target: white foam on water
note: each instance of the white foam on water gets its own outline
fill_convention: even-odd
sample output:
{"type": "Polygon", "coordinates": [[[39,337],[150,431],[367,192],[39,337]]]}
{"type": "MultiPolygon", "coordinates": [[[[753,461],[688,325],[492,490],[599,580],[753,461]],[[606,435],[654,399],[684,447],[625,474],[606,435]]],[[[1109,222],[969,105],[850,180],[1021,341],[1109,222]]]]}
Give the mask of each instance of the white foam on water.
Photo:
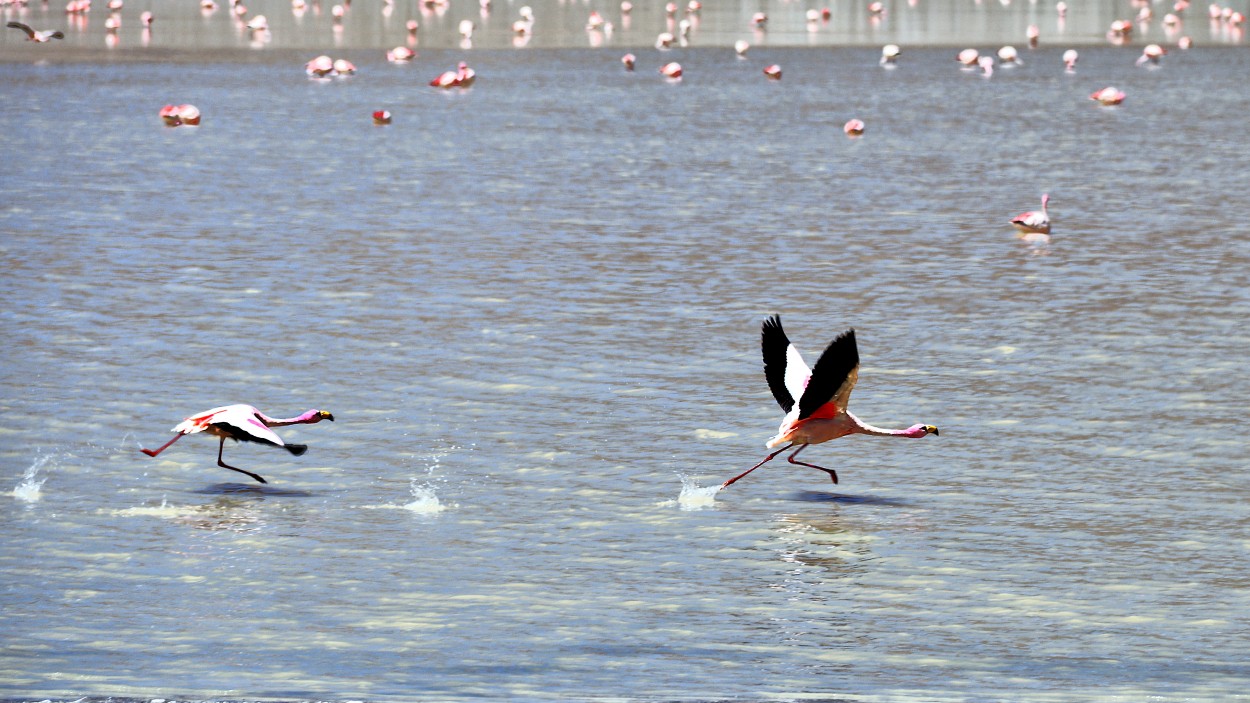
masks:
{"type": "Polygon", "coordinates": [[[41,489],[48,477],[46,473],[41,479],[38,474],[51,463],[55,464],[55,455],[50,454],[37,457],[24,473],[22,479],[15,487],[12,492],[14,499],[30,504],[40,501],[41,489]]]}
{"type": "Polygon", "coordinates": [[[721,490],[721,485],[701,486],[687,475],[677,474],[683,484],[676,503],[683,510],[700,510],[713,507],[715,503],[715,496],[721,490]]]}
{"type": "Polygon", "coordinates": [[[413,500],[401,507],[411,512],[421,514],[432,514],[441,512],[446,509],[429,484],[418,484],[416,479],[411,479],[410,490],[413,500]]]}

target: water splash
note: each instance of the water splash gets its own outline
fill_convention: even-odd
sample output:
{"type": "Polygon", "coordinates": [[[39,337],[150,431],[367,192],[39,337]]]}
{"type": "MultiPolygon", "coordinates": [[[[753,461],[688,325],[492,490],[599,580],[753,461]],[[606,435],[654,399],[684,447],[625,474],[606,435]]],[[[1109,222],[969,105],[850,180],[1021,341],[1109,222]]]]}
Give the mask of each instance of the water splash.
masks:
{"type": "Polygon", "coordinates": [[[37,457],[33,463],[26,470],[21,481],[12,491],[12,495],[18,500],[30,504],[40,500],[42,486],[48,478],[46,474],[40,479],[37,475],[51,463],[55,466],[55,455],[50,454],[37,457]]]}
{"type": "Polygon", "coordinates": [[[691,478],[682,474],[677,474],[682,483],[682,488],[676,503],[684,510],[700,510],[713,507],[715,503],[715,497],[721,488],[721,485],[701,486],[691,478]]]}
{"type": "Polygon", "coordinates": [[[423,514],[433,514],[441,512],[446,509],[432,488],[428,483],[418,483],[418,479],[414,478],[410,482],[410,490],[413,500],[401,507],[414,513],[423,514]]]}

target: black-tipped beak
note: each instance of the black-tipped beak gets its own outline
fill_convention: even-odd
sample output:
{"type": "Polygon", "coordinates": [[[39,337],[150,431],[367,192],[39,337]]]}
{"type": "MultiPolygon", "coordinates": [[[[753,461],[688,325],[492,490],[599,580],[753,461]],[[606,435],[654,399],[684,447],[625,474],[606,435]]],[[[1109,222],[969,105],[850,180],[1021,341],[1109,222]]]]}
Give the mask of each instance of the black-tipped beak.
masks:
{"type": "Polygon", "coordinates": [[[937,427],[933,427],[932,432],[935,436],[939,436],[940,435],[939,431],[937,427]]]}

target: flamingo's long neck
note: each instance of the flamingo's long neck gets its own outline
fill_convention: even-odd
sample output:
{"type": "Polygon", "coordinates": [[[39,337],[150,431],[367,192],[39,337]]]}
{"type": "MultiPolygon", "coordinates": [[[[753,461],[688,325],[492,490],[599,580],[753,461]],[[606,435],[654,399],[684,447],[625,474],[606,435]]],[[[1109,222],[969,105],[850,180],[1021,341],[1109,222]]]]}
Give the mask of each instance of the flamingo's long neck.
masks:
{"type": "Polygon", "coordinates": [[[875,436],[897,436],[912,437],[916,436],[916,428],[915,426],[904,429],[889,429],[881,428],[865,423],[847,410],[846,415],[855,422],[856,432],[863,434],[875,436]]]}
{"type": "Polygon", "coordinates": [[[257,415],[267,427],[276,427],[287,426],[297,424],[305,424],[310,422],[318,415],[318,411],[314,409],[306,412],[296,417],[283,419],[281,418],[271,418],[258,411],[257,415]]]}

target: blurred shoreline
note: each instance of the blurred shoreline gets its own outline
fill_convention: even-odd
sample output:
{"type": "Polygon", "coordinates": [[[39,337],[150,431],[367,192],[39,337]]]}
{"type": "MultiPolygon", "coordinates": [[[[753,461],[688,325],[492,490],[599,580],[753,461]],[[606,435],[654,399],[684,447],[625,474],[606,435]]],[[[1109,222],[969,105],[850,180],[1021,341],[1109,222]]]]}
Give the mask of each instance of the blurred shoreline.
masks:
{"type": "Polygon", "coordinates": [[[1025,48],[1029,26],[1037,27],[1039,47],[1077,47],[1109,44],[1107,29],[1116,20],[1132,20],[1133,32],[1114,43],[1173,45],[1183,35],[1200,47],[1244,46],[1243,28],[1207,18],[1207,7],[1192,6],[1179,24],[1165,25],[1162,18],[1168,7],[1124,0],[1075,4],[1061,17],[1054,2],[947,0],[888,1],[874,14],[867,2],[838,0],[829,5],[711,0],[692,13],[682,4],[671,16],[660,2],[640,3],[626,14],[617,2],[493,2],[488,10],[469,0],[438,4],[411,1],[392,4],[363,0],[347,5],[337,20],[333,3],[311,3],[299,11],[287,0],[253,0],[240,15],[224,0],[212,11],[190,1],[177,5],[130,2],[114,13],[101,0],[88,13],[69,14],[58,4],[10,5],[0,9],[4,21],[20,21],[40,29],[61,29],[67,38],[45,44],[28,43],[20,31],[8,28],[0,39],[0,62],[128,62],[271,61],[264,53],[285,50],[314,53],[388,49],[403,44],[415,50],[585,49],[652,50],[659,34],[673,34],[673,48],[726,48],[743,39],[755,47],[868,47],[893,43],[905,47],[996,47],[1008,44],[1025,48]],[[527,34],[514,30],[523,6],[533,7],[534,20],[527,34]],[[151,28],[143,28],[139,16],[147,10],[155,15],[151,28]],[[1151,20],[1135,21],[1142,7],[1154,8],[1151,20]],[[757,12],[766,13],[767,23],[757,27],[753,19],[757,12]],[[248,29],[261,15],[267,30],[248,29]],[[407,29],[410,20],[419,24],[414,33],[407,29]]]}

